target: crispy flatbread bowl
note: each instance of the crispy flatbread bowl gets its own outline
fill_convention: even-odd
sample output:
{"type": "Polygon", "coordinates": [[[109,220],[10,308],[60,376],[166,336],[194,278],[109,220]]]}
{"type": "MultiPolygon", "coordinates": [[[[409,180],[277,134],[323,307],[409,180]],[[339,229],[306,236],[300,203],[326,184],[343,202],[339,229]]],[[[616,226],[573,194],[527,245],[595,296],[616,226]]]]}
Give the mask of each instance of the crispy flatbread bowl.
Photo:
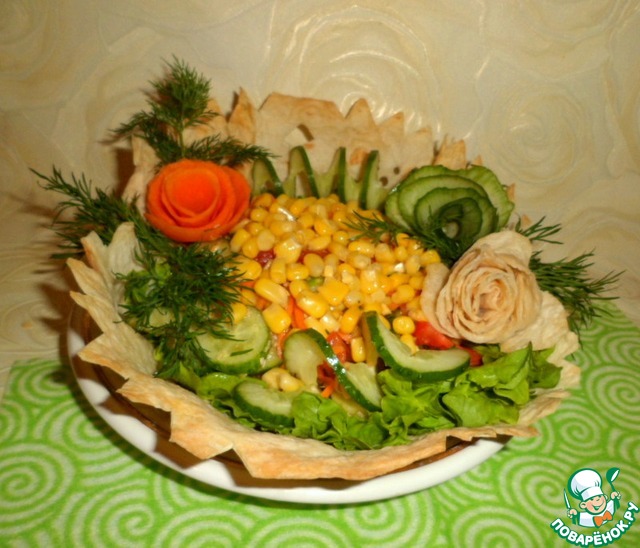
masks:
{"type": "MultiPolygon", "coordinates": [[[[454,428],[421,436],[408,445],[388,447],[378,450],[342,451],[319,441],[256,431],[242,426],[192,393],[173,383],[153,377],[156,366],[152,345],[121,319],[120,312],[123,290],[115,275],[140,268],[134,259],[137,241],[131,224],[122,224],[107,247],[94,232],[84,237],[85,261],[70,259],[68,263],[80,290],[71,292],[72,299],[88,313],[100,332],[78,354],[84,361],[112,371],[124,380],[117,394],[133,403],[150,406],[170,414],[170,440],[199,459],[209,459],[232,451],[254,478],[310,480],[324,478],[364,480],[397,471],[444,453],[454,440],[469,441],[477,438],[528,437],[538,434],[532,423],[556,410],[561,401],[578,382],[579,369],[559,356],[556,363],[562,367],[561,381],[556,389],[542,391],[522,409],[519,424],[474,428],[454,428]]],[[[360,100],[344,117],[333,103],[274,94],[258,109],[242,91],[231,114],[214,118],[211,125],[198,128],[199,132],[217,133],[264,146],[279,155],[278,171],[285,174],[288,149],[303,143],[314,166],[321,170],[328,166],[337,147],[346,146],[351,168],[356,173],[370,150],[379,150],[381,159],[380,173],[393,186],[414,167],[437,162],[456,169],[467,164],[464,142],[446,140],[436,149],[430,129],[405,134],[403,117],[400,113],[376,125],[367,103],[360,100]]],[[[125,197],[143,196],[157,161],[151,149],[142,141],[134,139],[133,147],[136,169],[124,193],[125,197]]]]}

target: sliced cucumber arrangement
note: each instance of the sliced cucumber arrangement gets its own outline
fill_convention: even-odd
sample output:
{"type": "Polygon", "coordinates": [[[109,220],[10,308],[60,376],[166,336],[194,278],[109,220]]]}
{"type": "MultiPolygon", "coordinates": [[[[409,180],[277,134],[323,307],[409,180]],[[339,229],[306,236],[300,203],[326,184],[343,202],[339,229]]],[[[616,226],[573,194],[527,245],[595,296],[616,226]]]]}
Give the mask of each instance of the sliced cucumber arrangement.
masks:
{"type": "Polygon", "coordinates": [[[202,348],[206,364],[211,371],[218,371],[231,374],[255,373],[266,368],[266,364],[271,362],[274,358],[269,352],[272,344],[270,331],[264,320],[261,312],[255,308],[248,306],[246,316],[238,323],[233,325],[229,332],[230,338],[215,337],[209,334],[200,334],[195,337],[202,348]]]}
{"type": "Polygon", "coordinates": [[[387,366],[406,378],[418,381],[438,381],[453,377],[464,371],[469,365],[470,360],[469,353],[462,349],[456,347],[446,350],[420,350],[413,355],[410,350],[401,340],[386,327],[376,312],[366,312],[364,318],[373,343],[387,366]]]}
{"type": "Polygon", "coordinates": [[[268,428],[276,428],[284,426],[293,426],[294,420],[292,413],[292,403],[296,393],[289,393],[270,388],[267,384],[260,380],[252,378],[248,378],[239,383],[233,390],[233,396],[237,404],[259,424],[268,428]]]}
{"type": "Polygon", "coordinates": [[[325,197],[335,192],[343,202],[357,201],[359,207],[366,209],[381,209],[389,192],[388,188],[378,175],[379,153],[375,150],[370,152],[360,178],[355,178],[349,173],[345,148],[338,148],[328,172],[322,173],[315,171],[311,165],[306,149],[302,146],[297,146],[290,151],[288,176],[283,180],[279,178],[271,162],[267,159],[262,159],[255,162],[252,168],[253,194],[269,192],[277,195],[283,193],[289,196],[304,196],[325,197]]]}
{"type": "Polygon", "coordinates": [[[503,228],[508,221],[514,207],[505,188],[491,171],[480,165],[461,170],[452,170],[442,166],[425,166],[411,172],[388,196],[385,205],[385,213],[393,222],[401,227],[420,234],[429,234],[438,230],[443,237],[461,242],[467,247],[480,238],[503,228]]]}
{"type": "MultiPolygon", "coordinates": [[[[304,356],[312,356],[310,364],[318,365],[323,362],[327,362],[334,372],[340,384],[354,401],[369,411],[375,411],[379,409],[380,402],[382,395],[377,382],[375,367],[364,363],[343,364],[336,355],[331,346],[321,333],[314,329],[310,328],[293,333],[288,339],[295,337],[294,346],[289,345],[289,351],[297,350],[299,356],[294,359],[293,370],[285,354],[285,364],[289,371],[295,374],[300,371],[300,365],[304,356]]],[[[302,370],[302,374],[306,374],[310,377],[312,373],[302,370]]]]}

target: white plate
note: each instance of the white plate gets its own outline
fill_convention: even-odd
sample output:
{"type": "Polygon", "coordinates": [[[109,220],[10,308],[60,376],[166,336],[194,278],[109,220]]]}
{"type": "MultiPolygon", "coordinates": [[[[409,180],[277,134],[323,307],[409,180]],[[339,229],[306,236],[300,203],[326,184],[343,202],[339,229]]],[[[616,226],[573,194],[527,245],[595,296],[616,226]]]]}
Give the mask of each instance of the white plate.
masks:
{"type": "Polygon", "coordinates": [[[167,441],[158,430],[146,425],[127,403],[113,396],[100,377],[97,369],[81,361],[76,355],[85,344],[81,325],[84,312],[76,307],[70,321],[67,341],[70,358],[80,388],[88,401],[113,430],[132,445],[152,458],[186,476],[218,488],[237,493],[270,500],[312,504],[341,504],[367,502],[387,499],[420,491],[449,480],[473,468],[488,459],[503,447],[503,443],[492,440],[479,440],[439,460],[411,469],[360,482],[340,480],[290,481],[254,479],[240,464],[224,459],[212,459],[205,461],[196,461],[179,447],[167,441]]]}

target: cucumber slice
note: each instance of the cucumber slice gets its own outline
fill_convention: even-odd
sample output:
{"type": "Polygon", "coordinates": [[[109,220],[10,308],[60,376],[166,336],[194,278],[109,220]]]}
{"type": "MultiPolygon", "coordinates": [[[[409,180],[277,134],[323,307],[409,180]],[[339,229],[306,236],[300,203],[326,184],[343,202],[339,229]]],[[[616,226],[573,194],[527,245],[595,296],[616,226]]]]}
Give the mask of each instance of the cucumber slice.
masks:
{"type": "Polygon", "coordinates": [[[429,177],[445,175],[456,175],[456,171],[441,165],[428,165],[412,169],[402,182],[403,186],[408,184],[415,180],[429,177]]]}
{"type": "Polygon", "coordinates": [[[384,211],[387,217],[395,224],[407,231],[411,231],[411,226],[405,220],[401,214],[399,208],[399,197],[400,193],[397,189],[399,187],[394,187],[388,195],[384,205],[384,211]]]}
{"type": "Polygon", "coordinates": [[[469,367],[469,353],[459,348],[453,348],[446,350],[419,350],[416,354],[412,354],[409,348],[394,334],[385,326],[375,312],[366,312],[364,318],[374,343],[379,353],[386,365],[407,379],[418,381],[438,381],[454,377],[469,367]]]}
{"type": "Polygon", "coordinates": [[[348,364],[344,369],[344,378],[339,377],[340,382],[344,387],[347,392],[354,400],[366,409],[370,411],[374,411],[379,410],[382,397],[382,393],[377,382],[375,365],[374,367],[362,362],[348,364]]]}
{"type": "Polygon", "coordinates": [[[268,159],[257,159],[252,166],[252,191],[253,195],[269,192],[278,195],[283,192],[283,185],[277,174],[273,165],[268,159]]]}
{"type": "Polygon", "coordinates": [[[317,193],[319,197],[326,197],[337,190],[345,176],[347,168],[346,165],[346,149],[343,147],[337,149],[330,167],[328,171],[322,174],[316,173],[314,174],[317,193]]]}
{"type": "Polygon", "coordinates": [[[380,161],[379,152],[376,150],[370,152],[365,167],[361,185],[360,204],[363,209],[380,210],[389,192],[388,188],[384,186],[383,182],[378,177],[379,159],[380,161]]]}
{"type": "Polygon", "coordinates": [[[319,197],[318,188],[315,179],[315,175],[312,168],[305,148],[301,145],[291,148],[289,163],[289,172],[287,177],[282,184],[284,193],[289,196],[293,197],[298,195],[319,197]]]}
{"type": "Polygon", "coordinates": [[[341,201],[344,203],[351,201],[359,201],[361,194],[361,183],[352,177],[349,171],[346,158],[346,149],[340,149],[344,155],[344,162],[342,165],[342,170],[338,178],[336,191],[341,201]]]}
{"type": "Polygon", "coordinates": [[[263,358],[267,352],[271,341],[270,332],[259,310],[249,306],[246,316],[238,323],[232,326],[230,330],[230,339],[214,337],[209,334],[199,334],[196,338],[203,350],[205,362],[211,370],[232,374],[254,373],[260,371],[263,366],[263,358]]]}
{"type": "Polygon", "coordinates": [[[467,241],[472,238],[479,238],[494,231],[496,224],[496,211],[484,193],[479,193],[471,187],[437,187],[420,198],[414,208],[414,222],[419,231],[426,231],[435,226],[441,228],[449,238],[458,240],[467,241]]]}
{"type": "Polygon", "coordinates": [[[284,392],[271,388],[261,380],[249,378],[236,385],[233,391],[233,397],[237,404],[259,424],[267,428],[290,427],[294,425],[294,419],[292,413],[292,402],[297,393],[284,392]]]}
{"type": "Polygon", "coordinates": [[[349,396],[364,408],[370,411],[379,410],[379,404],[382,396],[375,375],[375,368],[364,364],[358,365],[353,373],[337,357],[328,341],[315,329],[310,328],[291,334],[308,340],[304,344],[310,347],[314,345],[323,357],[322,361],[326,361],[333,370],[339,382],[349,396]]]}
{"type": "Polygon", "coordinates": [[[282,364],[283,358],[279,354],[277,345],[274,342],[273,337],[269,344],[266,352],[260,361],[261,365],[257,373],[263,373],[269,370],[282,364]]]}
{"type": "Polygon", "coordinates": [[[486,167],[474,165],[460,172],[461,175],[470,179],[481,185],[484,189],[489,199],[496,210],[497,214],[497,223],[496,230],[500,230],[507,224],[515,205],[509,198],[506,189],[500,182],[494,173],[486,167]]]}
{"type": "Polygon", "coordinates": [[[284,364],[288,371],[297,377],[307,386],[316,386],[317,382],[317,367],[323,363],[326,359],[324,354],[320,348],[308,335],[305,331],[295,331],[288,336],[285,341],[283,351],[284,364]]]}
{"type": "Polygon", "coordinates": [[[433,190],[437,188],[448,189],[458,189],[462,188],[474,190],[480,196],[486,195],[482,187],[478,184],[468,179],[463,178],[456,175],[439,175],[414,179],[407,184],[403,183],[399,190],[398,205],[401,215],[407,223],[415,229],[419,229],[419,225],[416,221],[415,210],[416,206],[420,199],[433,190]]]}

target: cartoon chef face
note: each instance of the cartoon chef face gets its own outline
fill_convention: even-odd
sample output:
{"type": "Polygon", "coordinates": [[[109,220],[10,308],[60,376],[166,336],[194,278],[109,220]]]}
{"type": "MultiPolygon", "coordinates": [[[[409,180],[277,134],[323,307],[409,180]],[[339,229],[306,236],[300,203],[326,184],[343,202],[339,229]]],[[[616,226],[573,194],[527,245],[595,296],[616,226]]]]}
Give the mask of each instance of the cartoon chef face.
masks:
{"type": "Polygon", "coordinates": [[[601,495],[597,495],[592,497],[587,500],[580,503],[579,506],[582,509],[593,515],[599,515],[605,510],[607,502],[607,497],[603,494],[601,495]]]}

